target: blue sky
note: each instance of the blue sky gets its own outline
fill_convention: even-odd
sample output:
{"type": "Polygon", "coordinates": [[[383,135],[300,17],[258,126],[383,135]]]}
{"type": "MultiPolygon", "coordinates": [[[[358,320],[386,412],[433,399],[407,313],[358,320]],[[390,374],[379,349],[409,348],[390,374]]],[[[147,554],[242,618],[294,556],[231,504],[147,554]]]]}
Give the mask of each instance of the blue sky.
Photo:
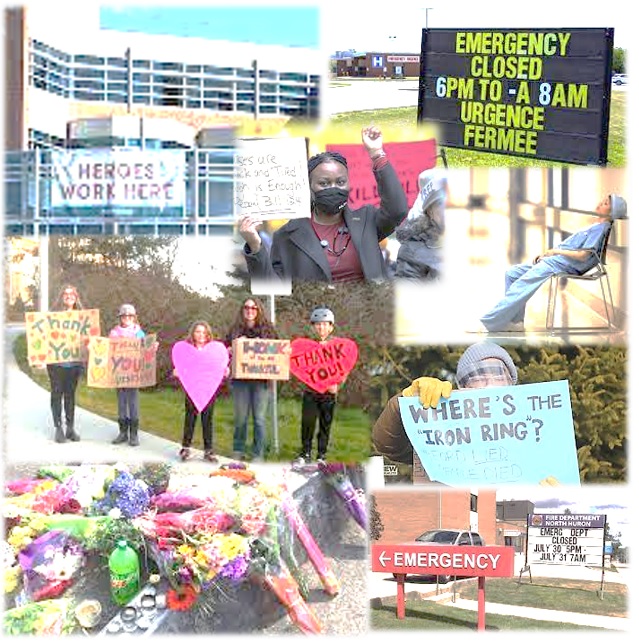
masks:
{"type": "Polygon", "coordinates": [[[134,31],[155,34],[165,34],[263,44],[318,48],[320,36],[320,10],[313,6],[205,6],[123,6],[100,9],[101,28],[123,31],[134,31]]]}

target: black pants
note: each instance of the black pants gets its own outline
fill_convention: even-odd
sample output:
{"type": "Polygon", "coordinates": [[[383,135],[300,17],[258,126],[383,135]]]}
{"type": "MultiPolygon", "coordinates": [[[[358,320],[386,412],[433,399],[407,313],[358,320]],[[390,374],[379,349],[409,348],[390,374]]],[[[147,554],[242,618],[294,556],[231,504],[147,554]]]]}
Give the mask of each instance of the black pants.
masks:
{"type": "Polygon", "coordinates": [[[323,458],[327,451],[336,400],[335,394],[321,393],[308,390],[303,392],[302,405],[302,424],[301,429],[302,453],[310,456],[311,452],[313,439],[317,422],[319,419],[319,430],[317,438],[318,456],[323,458]]]}
{"type": "Polygon", "coordinates": [[[47,364],[47,370],[51,385],[51,409],[55,428],[62,427],[62,410],[64,406],[64,414],[67,428],[73,428],[74,424],[75,404],[75,397],[78,384],[84,369],[83,365],[79,364],[75,364],[68,366],[64,366],[60,364],[47,364]]]}
{"type": "Polygon", "coordinates": [[[215,398],[214,396],[200,414],[197,409],[187,394],[185,394],[185,412],[182,447],[191,447],[193,439],[197,416],[200,415],[201,419],[204,447],[205,451],[213,451],[213,415],[215,398]]]}

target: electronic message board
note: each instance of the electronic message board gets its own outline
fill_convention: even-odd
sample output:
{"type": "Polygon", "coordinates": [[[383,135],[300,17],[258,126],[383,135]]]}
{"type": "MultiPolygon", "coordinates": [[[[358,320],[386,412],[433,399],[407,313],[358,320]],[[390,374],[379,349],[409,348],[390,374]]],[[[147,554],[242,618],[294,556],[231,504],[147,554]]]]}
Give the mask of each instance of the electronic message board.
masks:
{"type": "Polygon", "coordinates": [[[434,122],[439,128],[438,145],[572,163],[606,165],[607,155],[614,28],[557,29],[422,29],[418,121],[434,122]]]}

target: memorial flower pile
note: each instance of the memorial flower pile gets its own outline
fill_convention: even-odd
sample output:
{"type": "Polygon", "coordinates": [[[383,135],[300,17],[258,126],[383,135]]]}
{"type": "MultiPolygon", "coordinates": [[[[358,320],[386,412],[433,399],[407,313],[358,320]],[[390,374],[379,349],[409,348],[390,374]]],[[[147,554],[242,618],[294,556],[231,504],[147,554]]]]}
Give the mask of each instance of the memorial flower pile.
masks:
{"type": "MultiPolygon", "coordinates": [[[[275,594],[299,629],[307,633],[321,633],[321,625],[303,596],[292,543],[296,537],[305,550],[328,596],[339,593],[339,582],[305,523],[284,478],[259,476],[242,463],[234,463],[204,474],[178,470],[134,468],[123,464],[43,468],[37,478],[8,482],[1,506],[7,531],[4,544],[4,584],[6,596],[15,595],[21,587],[31,603],[44,605],[46,609],[10,610],[4,622],[5,632],[16,633],[20,630],[19,618],[30,620],[30,625],[23,623],[25,632],[66,631],[67,618],[55,613],[50,599],[62,596],[82,571],[89,554],[107,558],[120,538],[125,538],[143,558],[145,569],[155,566],[168,583],[167,606],[173,610],[189,610],[206,601],[210,593],[247,580],[257,581],[275,594]]],[[[346,485],[347,473],[333,469],[324,472],[347,503],[361,503],[361,498],[346,485]]]]}

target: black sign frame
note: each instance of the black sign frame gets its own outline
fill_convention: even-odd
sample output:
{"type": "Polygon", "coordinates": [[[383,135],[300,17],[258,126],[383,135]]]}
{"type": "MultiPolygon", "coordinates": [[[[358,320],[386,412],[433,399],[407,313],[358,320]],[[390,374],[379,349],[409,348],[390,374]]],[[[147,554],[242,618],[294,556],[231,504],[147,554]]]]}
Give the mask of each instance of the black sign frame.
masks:
{"type": "MultiPolygon", "coordinates": [[[[476,151],[576,164],[606,166],[608,162],[608,148],[614,28],[500,29],[422,29],[417,124],[427,122],[438,127],[438,145],[445,147],[455,147],[476,151]],[[570,38],[563,56],[532,55],[528,56],[475,53],[456,53],[457,34],[569,34],[570,38]],[[504,142],[527,141],[523,151],[468,144],[470,134],[487,137],[489,128],[493,137],[500,136],[504,142]],[[529,125],[535,121],[527,130],[483,123],[480,119],[505,118],[503,109],[525,115],[529,125]],[[481,64],[489,77],[491,66],[496,75],[489,86],[486,77],[471,73],[471,57],[482,56],[481,64]],[[529,101],[517,109],[516,102],[522,103],[517,86],[523,81],[529,86],[529,101]],[[501,86],[500,99],[490,100],[487,90],[498,79],[501,86]],[[450,93],[455,79],[465,81],[459,88],[457,97],[437,95],[443,91],[450,93]],[[574,105],[544,105],[542,99],[556,102],[575,101],[574,105]],[[480,123],[462,120],[462,109],[466,112],[464,118],[479,117],[480,123]],[[497,76],[502,73],[518,73],[514,78],[497,76]],[[498,70],[496,58],[515,60],[499,61],[503,67],[498,70]],[[524,67],[531,79],[519,76],[524,67]],[[583,102],[584,86],[587,102],[585,107],[577,103],[583,102]],[[502,107],[487,108],[486,105],[507,105],[502,107]],[[524,57],[537,60],[523,62],[524,57]],[[502,110],[500,116],[495,116],[496,110],[502,110]],[[539,79],[531,77],[541,72],[539,79]]],[[[486,37],[486,42],[491,43],[494,36],[486,37]]]]}

